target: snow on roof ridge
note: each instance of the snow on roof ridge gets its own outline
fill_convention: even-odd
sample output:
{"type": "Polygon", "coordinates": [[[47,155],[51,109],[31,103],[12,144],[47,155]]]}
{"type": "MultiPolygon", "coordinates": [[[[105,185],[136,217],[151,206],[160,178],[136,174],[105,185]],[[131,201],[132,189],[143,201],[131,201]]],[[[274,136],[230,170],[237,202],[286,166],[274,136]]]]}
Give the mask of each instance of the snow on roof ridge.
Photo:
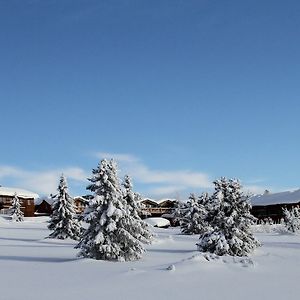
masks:
{"type": "Polygon", "coordinates": [[[24,198],[33,198],[35,199],[39,197],[39,195],[38,194],[24,189],[12,187],[6,187],[0,186],[0,195],[7,196],[14,196],[15,192],[19,197],[24,198]]]}
{"type": "Polygon", "coordinates": [[[147,200],[152,201],[158,204],[159,204],[166,201],[176,201],[176,199],[168,198],[158,199],[158,200],[146,197],[147,198],[144,198],[140,201],[144,201],[147,200]]]}
{"type": "Polygon", "coordinates": [[[252,196],[250,200],[253,206],[254,205],[269,205],[274,204],[295,203],[299,203],[300,201],[300,189],[294,189],[296,190],[288,191],[284,191],[276,193],[271,193],[256,195],[252,196]]]}
{"type": "Polygon", "coordinates": [[[51,205],[54,201],[54,198],[50,196],[46,195],[44,196],[43,196],[36,198],[34,202],[36,204],[34,205],[39,205],[44,201],[48,202],[47,203],[51,205]]]}
{"type": "Polygon", "coordinates": [[[164,198],[156,201],[158,202],[156,203],[161,203],[167,201],[176,201],[176,199],[168,198],[164,198]]]}

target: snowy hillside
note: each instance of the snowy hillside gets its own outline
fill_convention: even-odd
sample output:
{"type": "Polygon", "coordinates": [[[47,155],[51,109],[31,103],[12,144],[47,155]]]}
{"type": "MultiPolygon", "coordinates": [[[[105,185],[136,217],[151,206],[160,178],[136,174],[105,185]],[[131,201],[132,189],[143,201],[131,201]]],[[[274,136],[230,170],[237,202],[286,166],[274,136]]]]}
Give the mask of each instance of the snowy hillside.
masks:
{"type": "Polygon", "coordinates": [[[43,238],[50,234],[46,226],[47,217],[37,218],[28,218],[22,223],[12,223],[0,216],[0,241],[1,281],[0,299],[7,300],[45,300],[62,299],[66,300],[99,299],[141,299],[145,300],[162,299],[202,299],[209,300],[224,299],[237,300],[268,299],[279,300],[283,299],[294,300],[299,299],[300,287],[297,283],[300,266],[300,236],[271,233],[255,233],[264,245],[256,251],[254,255],[248,258],[217,257],[210,255],[204,255],[197,251],[195,245],[198,240],[198,236],[186,236],[179,234],[179,229],[155,229],[157,236],[155,242],[147,248],[147,252],[140,261],[118,263],[75,258],[79,250],[73,249],[76,242],[69,240],[60,241],[43,238]]]}
{"type": "Polygon", "coordinates": [[[300,189],[298,189],[294,191],[288,191],[277,193],[269,193],[261,195],[256,195],[251,198],[251,201],[252,205],[267,205],[272,204],[293,203],[299,203],[300,201],[300,189]]]}

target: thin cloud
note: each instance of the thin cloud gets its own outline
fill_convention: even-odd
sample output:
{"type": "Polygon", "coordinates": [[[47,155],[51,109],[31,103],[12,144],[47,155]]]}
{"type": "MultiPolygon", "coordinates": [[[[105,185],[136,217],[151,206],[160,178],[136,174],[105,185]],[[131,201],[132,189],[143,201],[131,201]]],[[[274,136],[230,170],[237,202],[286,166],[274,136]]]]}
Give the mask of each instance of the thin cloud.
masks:
{"type": "Polygon", "coordinates": [[[152,169],[149,167],[136,156],[128,154],[101,152],[96,153],[96,157],[100,159],[105,158],[114,158],[119,164],[122,172],[120,173],[124,173],[122,170],[126,170],[127,175],[128,174],[137,182],[145,184],[159,184],[161,187],[155,187],[149,192],[154,195],[164,195],[174,193],[185,190],[192,189],[211,188],[212,186],[211,180],[207,174],[188,170],[178,170],[172,171],[152,169]]]}
{"type": "Polygon", "coordinates": [[[70,180],[78,182],[82,182],[86,181],[87,176],[86,172],[82,169],[77,167],[71,167],[59,169],[52,170],[34,171],[30,171],[15,167],[9,166],[0,166],[0,178],[13,183],[14,186],[22,187],[33,191],[42,194],[46,194],[55,193],[57,188],[59,178],[62,173],[70,180]]]}
{"type": "Polygon", "coordinates": [[[174,198],[177,198],[180,193],[181,192],[186,190],[186,187],[184,186],[164,186],[160,187],[154,188],[148,193],[154,196],[166,196],[174,198]]]}
{"type": "Polygon", "coordinates": [[[112,158],[118,161],[119,162],[124,162],[129,163],[134,162],[138,162],[139,160],[138,158],[132,155],[128,154],[118,154],[114,153],[114,154],[107,152],[98,152],[94,154],[96,155],[95,156],[100,159],[106,158],[108,159],[112,158]]]}

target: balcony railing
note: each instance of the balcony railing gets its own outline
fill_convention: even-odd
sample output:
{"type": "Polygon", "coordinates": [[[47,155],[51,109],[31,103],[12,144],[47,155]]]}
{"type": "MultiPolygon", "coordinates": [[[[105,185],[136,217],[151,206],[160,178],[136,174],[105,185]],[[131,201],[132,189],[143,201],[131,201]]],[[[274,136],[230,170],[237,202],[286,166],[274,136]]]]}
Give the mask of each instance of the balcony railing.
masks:
{"type": "Polygon", "coordinates": [[[143,208],[143,212],[145,212],[151,214],[162,214],[160,215],[172,212],[173,209],[172,208],[154,207],[145,207],[147,208],[143,208]]]}

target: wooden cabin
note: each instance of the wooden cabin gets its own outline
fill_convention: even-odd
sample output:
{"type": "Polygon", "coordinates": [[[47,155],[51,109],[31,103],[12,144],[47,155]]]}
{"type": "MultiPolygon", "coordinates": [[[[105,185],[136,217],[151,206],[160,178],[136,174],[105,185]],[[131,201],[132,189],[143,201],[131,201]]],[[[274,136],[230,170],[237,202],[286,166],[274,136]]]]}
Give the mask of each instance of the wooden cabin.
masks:
{"type": "Polygon", "coordinates": [[[257,205],[253,206],[251,211],[252,215],[256,217],[259,220],[265,220],[271,218],[275,223],[279,223],[280,222],[283,217],[284,219],[283,209],[286,208],[290,211],[293,207],[300,206],[300,202],[297,203],[283,203],[277,204],[263,205],[259,206],[257,205]]]}
{"type": "Polygon", "coordinates": [[[279,222],[284,217],[283,212],[283,208],[291,209],[291,208],[296,206],[300,206],[300,188],[299,190],[276,193],[265,192],[263,195],[256,195],[251,198],[252,209],[251,212],[258,220],[264,220],[270,218],[275,222],[279,222]]]}
{"type": "Polygon", "coordinates": [[[51,197],[44,197],[40,198],[35,201],[35,215],[38,216],[50,216],[52,213],[52,205],[54,201],[54,197],[50,196],[51,197]]]}
{"type": "MultiPolygon", "coordinates": [[[[56,195],[50,195],[50,197],[44,197],[40,198],[35,201],[35,215],[38,216],[49,216],[52,214],[53,208],[53,203],[55,199],[56,195]]],[[[75,211],[77,214],[81,214],[84,210],[88,202],[88,200],[80,196],[77,196],[73,198],[73,199],[75,207],[75,211]]]]}
{"type": "Polygon", "coordinates": [[[79,196],[77,196],[73,198],[74,200],[75,209],[77,214],[80,214],[84,212],[86,205],[87,207],[88,201],[88,200],[83,197],[79,196]]]}
{"type": "Polygon", "coordinates": [[[12,200],[13,200],[15,194],[17,195],[20,201],[21,207],[22,212],[23,212],[25,217],[33,217],[34,215],[35,209],[35,205],[34,203],[35,199],[39,197],[36,193],[17,188],[12,188],[4,187],[0,186],[0,213],[5,214],[9,214],[9,210],[12,204],[12,200]]]}
{"type": "Polygon", "coordinates": [[[143,216],[160,217],[165,214],[171,214],[175,208],[176,200],[170,199],[153,200],[153,199],[146,198],[146,199],[141,200],[140,202],[142,205],[142,212],[143,216]]]}

